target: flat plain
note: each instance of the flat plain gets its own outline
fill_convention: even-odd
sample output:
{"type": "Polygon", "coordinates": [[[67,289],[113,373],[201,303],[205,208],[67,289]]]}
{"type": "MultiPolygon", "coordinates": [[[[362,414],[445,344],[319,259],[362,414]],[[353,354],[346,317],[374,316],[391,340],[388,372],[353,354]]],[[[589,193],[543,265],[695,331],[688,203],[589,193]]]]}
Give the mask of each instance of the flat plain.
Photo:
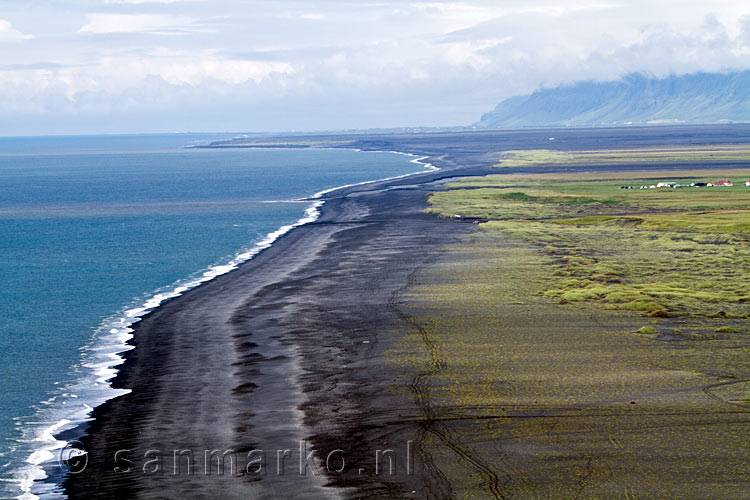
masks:
{"type": "MultiPolygon", "coordinates": [[[[459,498],[743,498],[750,487],[748,430],[750,410],[750,290],[746,278],[750,270],[750,187],[745,186],[749,170],[659,170],[650,157],[637,150],[615,152],[623,163],[648,165],[649,171],[488,175],[457,180],[431,195],[429,212],[441,217],[475,222],[477,230],[446,246],[442,260],[418,274],[404,299],[412,333],[401,337],[390,353],[393,364],[408,373],[421,373],[418,400],[432,424],[422,447],[459,498]],[[685,184],[734,179],[734,187],[649,188],[661,181],[685,184]]],[[[569,162],[569,153],[526,152],[546,165],[569,162]]],[[[597,161],[610,155],[599,150],[597,161]]],[[[703,146],[701,156],[713,150],[703,146]]]]}

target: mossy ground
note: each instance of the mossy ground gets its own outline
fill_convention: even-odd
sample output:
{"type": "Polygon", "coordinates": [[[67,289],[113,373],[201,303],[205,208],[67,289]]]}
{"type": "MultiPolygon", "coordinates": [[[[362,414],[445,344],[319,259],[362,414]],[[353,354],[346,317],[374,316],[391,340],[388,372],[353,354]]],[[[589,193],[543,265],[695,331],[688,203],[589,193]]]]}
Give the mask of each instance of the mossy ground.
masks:
{"type": "Polygon", "coordinates": [[[694,146],[668,146],[656,148],[647,148],[612,150],[597,150],[563,151],[548,149],[514,150],[506,151],[502,154],[498,167],[511,167],[553,164],[571,164],[602,163],[611,164],[637,162],[674,162],[678,161],[701,162],[709,162],[739,160],[746,160],[750,153],[750,145],[744,144],[734,144],[730,145],[694,146]]]}
{"type": "MultiPolygon", "coordinates": [[[[417,274],[398,302],[407,319],[388,355],[395,366],[412,378],[407,386],[421,410],[425,430],[420,438],[421,457],[443,476],[457,498],[714,498],[743,498],[749,484],[747,402],[750,398],[750,284],[750,235],[747,230],[750,189],[618,190],[623,181],[639,181],[632,173],[603,180],[591,175],[496,176],[462,180],[431,196],[431,212],[442,216],[481,219],[476,232],[446,246],[443,259],[417,274]],[[705,208],[690,210],[693,201],[705,208]]],[[[668,174],[641,174],[644,183],[668,174]]]]}
{"type": "Polygon", "coordinates": [[[743,334],[719,334],[700,325],[719,319],[686,320],[643,318],[640,311],[607,310],[592,302],[560,303],[544,295],[548,280],[546,270],[556,265],[554,257],[511,233],[481,230],[447,246],[442,260],[415,276],[409,288],[398,297],[398,304],[410,319],[401,325],[388,355],[395,367],[407,375],[402,390],[418,403],[425,431],[419,436],[419,459],[428,463],[449,484],[455,498],[709,498],[719,484],[726,498],[742,498],[747,476],[736,477],[749,452],[741,436],[748,431],[740,399],[750,395],[748,356],[750,338],[743,334]],[[490,487],[500,483],[500,495],[490,487]]]}

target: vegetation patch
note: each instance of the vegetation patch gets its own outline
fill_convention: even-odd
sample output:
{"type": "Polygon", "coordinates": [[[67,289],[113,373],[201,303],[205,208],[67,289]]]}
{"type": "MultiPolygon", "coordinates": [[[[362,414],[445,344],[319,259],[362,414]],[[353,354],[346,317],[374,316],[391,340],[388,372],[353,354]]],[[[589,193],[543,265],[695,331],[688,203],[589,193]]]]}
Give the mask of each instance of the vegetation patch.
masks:
{"type": "MultiPolygon", "coordinates": [[[[597,303],[603,308],[639,312],[653,318],[710,317],[718,308],[730,316],[742,316],[750,297],[750,286],[744,278],[750,271],[750,189],[740,184],[738,172],[715,171],[714,174],[737,179],[733,188],[621,189],[623,179],[597,179],[589,174],[507,176],[497,175],[477,179],[469,178],[447,185],[449,190],[431,194],[429,211],[443,216],[473,217],[484,220],[482,230],[524,239],[551,259],[545,278],[544,297],[564,304],[597,303]]],[[[674,179],[674,172],[651,172],[641,178],[629,172],[628,184],[653,183],[655,179],[674,179]]],[[[520,152],[511,152],[510,158],[541,159],[542,151],[530,156],[520,152]]],[[[704,179],[699,171],[679,173],[687,179],[704,179]]],[[[744,176],[750,177],[750,171],[739,171],[744,176]]]]}
{"type": "MultiPolygon", "coordinates": [[[[400,385],[393,390],[408,395],[420,411],[414,417],[430,423],[419,444],[433,466],[450,484],[455,498],[495,498],[485,493],[487,484],[502,484],[502,495],[511,498],[576,498],[586,481],[585,496],[609,498],[612,484],[638,484],[654,496],[669,497],[659,488],[676,473],[658,477],[644,474],[642,456],[669,447],[687,450],[678,463],[680,470],[695,471],[737,450],[737,419],[719,428],[712,423],[731,416],[718,401],[747,402],[748,389],[733,382],[750,379],[750,337],[746,326],[750,288],[745,278],[750,270],[750,234],[736,227],[750,206],[747,188],[717,189],[620,189],[620,185],[655,184],[659,179],[708,178],[704,172],[639,173],[513,175],[463,179],[430,196],[430,212],[445,217],[480,218],[479,230],[452,239],[436,261],[419,270],[392,303],[402,319],[384,356],[398,369],[400,385]],[[654,420],[684,408],[665,435],[629,431],[654,426],[654,420]],[[528,470],[529,464],[556,489],[535,489],[533,480],[511,481],[516,470],[528,470]],[[614,457],[622,467],[592,467],[591,456],[614,457]],[[709,418],[712,425],[688,425],[691,418],[709,418]],[[715,457],[706,459],[705,450],[718,450],[715,457]],[[606,488],[595,492],[597,482],[606,488]]],[[[719,178],[738,178],[736,172],[709,174],[719,178]]],[[[735,464],[747,462],[740,449],[735,464]]]]}
{"type": "Polygon", "coordinates": [[[717,328],[715,331],[718,333],[739,333],[738,330],[730,326],[724,326],[717,328]]]}
{"type": "Polygon", "coordinates": [[[545,149],[539,149],[537,150],[511,150],[504,152],[501,156],[500,162],[497,166],[508,167],[512,167],[543,164],[548,163],[569,163],[574,161],[574,155],[568,152],[545,149]]]}
{"type": "Polygon", "coordinates": [[[702,162],[744,160],[750,155],[750,145],[715,145],[711,146],[682,146],[612,150],[597,150],[563,151],[547,149],[519,150],[511,150],[503,152],[497,167],[513,167],[550,164],[571,164],[604,163],[610,164],[647,162],[651,163],[666,162],[702,162]]]}

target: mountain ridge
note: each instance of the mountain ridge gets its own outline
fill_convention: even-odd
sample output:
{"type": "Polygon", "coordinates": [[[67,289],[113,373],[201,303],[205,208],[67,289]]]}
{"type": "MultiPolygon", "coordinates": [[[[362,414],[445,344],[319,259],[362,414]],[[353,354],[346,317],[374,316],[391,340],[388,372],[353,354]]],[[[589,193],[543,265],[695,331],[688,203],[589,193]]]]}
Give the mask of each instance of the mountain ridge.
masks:
{"type": "Polygon", "coordinates": [[[727,73],[698,73],[662,78],[657,78],[635,73],[616,81],[602,82],[583,81],[575,84],[537,90],[531,94],[511,97],[502,101],[491,111],[484,114],[474,126],[482,128],[507,128],[561,126],[587,126],[700,123],[750,122],[750,71],[727,73]]]}

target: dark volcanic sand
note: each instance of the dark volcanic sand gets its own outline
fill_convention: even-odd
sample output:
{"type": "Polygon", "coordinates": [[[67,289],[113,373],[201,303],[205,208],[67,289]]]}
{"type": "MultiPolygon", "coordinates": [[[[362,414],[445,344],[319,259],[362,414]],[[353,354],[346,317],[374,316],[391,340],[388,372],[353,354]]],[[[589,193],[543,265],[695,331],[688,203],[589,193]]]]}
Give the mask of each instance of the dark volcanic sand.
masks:
{"type": "MultiPolygon", "coordinates": [[[[308,439],[307,449],[340,448],[351,466],[370,466],[375,457],[360,458],[361,421],[381,411],[388,418],[388,395],[379,396],[380,372],[377,361],[370,361],[382,348],[379,333],[393,323],[392,295],[408,281],[408,275],[432,257],[436,245],[471,227],[466,224],[448,224],[422,214],[428,187],[407,186],[389,190],[388,183],[364,195],[351,188],[348,195],[327,200],[320,220],[292,231],[239,269],[203,285],[159,307],[135,326],[135,345],[113,385],[135,390],[96,409],[95,419],[83,441],[90,457],[86,471],[65,481],[69,498],[304,498],[334,496],[335,490],[320,488],[325,481],[312,473],[312,463],[304,476],[299,473],[300,440],[308,439]],[[244,471],[254,448],[267,451],[267,474],[229,474],[229,459],[225,475],[205,475],[204,450],[237,450],[239,470],[244,471]],[[194,475],[187,475],[188,459],[182,458],[180,473],[174,475],[174,450],[192,450],[194,475]],[[147,460],[162,455],[163,472],[143,473],[147,460]],[[293,451],[284,463],[284,475],[278,475],[277,449],[293,451]],[[129,450],[115,460],[118,450],[129,450]]],[[[334,455],[330,467],[338,469],[342,460],[334,455]]],[[[418,181],[428,181],[437,174],[420,175],[418,181]]],[[[418,178],[413,177],[393,184],[410,184],[418,178]]]]}
{"type": "MultiPolygon", "coordinates": [[[[64,480],[65,492],[73,499],[108,498],[198,498],[215,499],[352,497],[441,497],[447,495],[429,464],[420,463],[407,442],[418,438],[419,413],[408,390],[391,391],[394,377],[382,355],[400,322],[399,295],[416,271],[441,256],[441,245],[473,229],[472,223],[441,220],[423,214],[427,193],[439,189],[438,178],[490,173],[498,151],[552,146],[568,149],[710,142],[746,142],[750,127],[673,128],[570,130],[359,137],[359,146],[427,154],[443,171],[337,191],[328,195],[319,220],[291,232],[239,268],[161,306],[135,326],[134,346],[113,385],[133,391],[97,408],[82,440],[90,459],[85,470],[64,480]],[[204,450],[236,451],[238,473],[231,474],[229,458],[223,475],[205,472],[204,450]],[[300,439],[308,452],[315,448],[321,473],[329,451],[336,449],[328,466],[337,470],[345,459],[344,472],[314,475],[311,460],[304,475],[300,473],[300,439]],[[397,468],[395,476],[373,473],[376,450],[393,449],[397,468]],[[265,451],[265,474],[256,474],[260,453],[248,455],[253,449],[265,451]],[[174,467],[174,451],[184,451],[179,472],[174,467]]],[[[523,171],[550,171],[543,166],[523,171]]],[[[387,469],[387,457],[380,465],[387,469]]]]}

